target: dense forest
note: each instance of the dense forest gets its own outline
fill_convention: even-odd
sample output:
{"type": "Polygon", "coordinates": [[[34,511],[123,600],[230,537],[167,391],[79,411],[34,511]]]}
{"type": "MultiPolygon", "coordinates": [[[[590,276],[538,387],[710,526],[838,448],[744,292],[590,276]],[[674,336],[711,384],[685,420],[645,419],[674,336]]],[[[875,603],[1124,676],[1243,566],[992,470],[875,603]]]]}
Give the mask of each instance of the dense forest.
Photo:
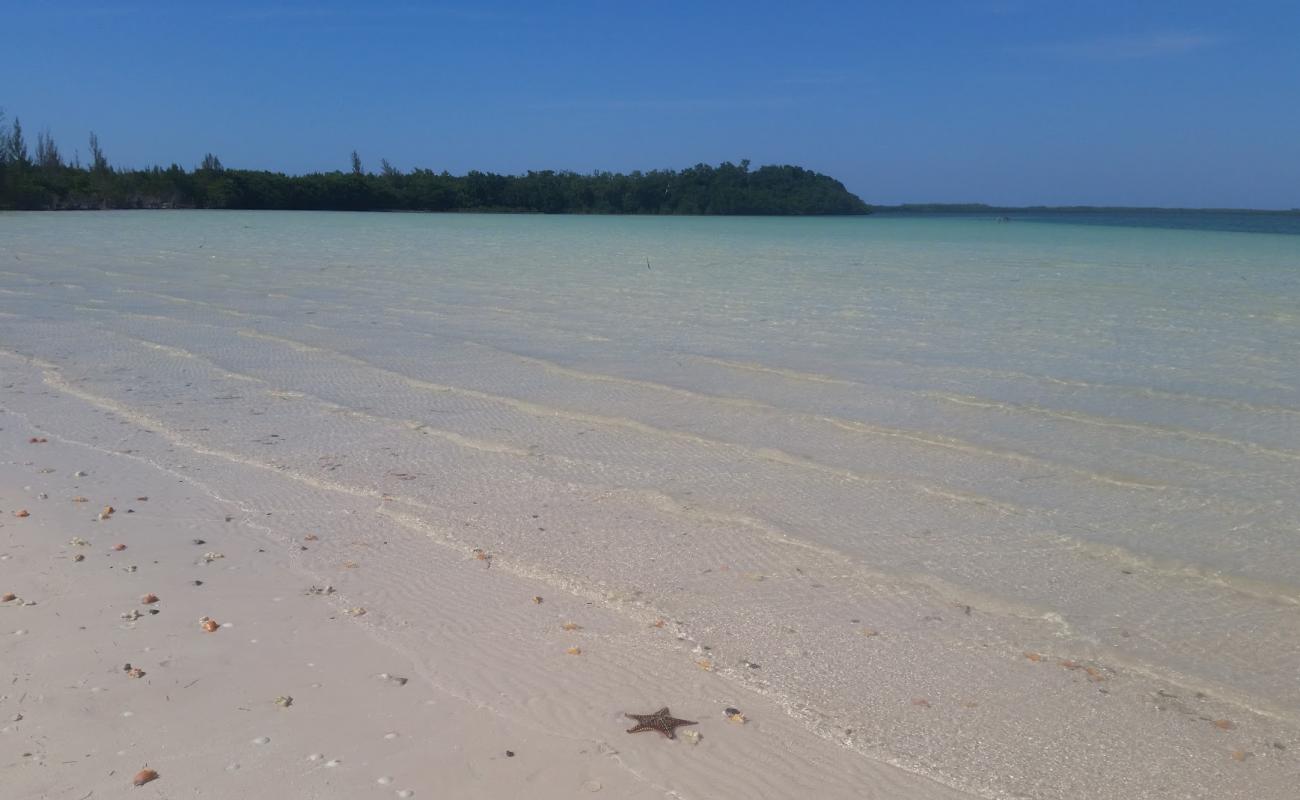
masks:
{"type": "Polygon", "coordinates": [[[423,168],[403,173],[383,159],[378,173],[367,171],[354,151],[349,170],[301,175],[225,168],[216,156],[208,153],[192,171],[179,166],[125,169],[111,167],[94,133],[89,138],[89,162],[83,165],[79,155],[68,161],[47,131],[38,133],[34,153],[29,148],[19,118],[8,124],[0,118],[0,209],[186,208],[387,211],[482,211],[614,214],[791,215],[837,215],[870,213],[869,207],[833,178],[794,166],[766,166],[751,170],[748,161],[626,174],[531,171],[523,175],[503,175],[472,171],[462,177],[423,168]]]}

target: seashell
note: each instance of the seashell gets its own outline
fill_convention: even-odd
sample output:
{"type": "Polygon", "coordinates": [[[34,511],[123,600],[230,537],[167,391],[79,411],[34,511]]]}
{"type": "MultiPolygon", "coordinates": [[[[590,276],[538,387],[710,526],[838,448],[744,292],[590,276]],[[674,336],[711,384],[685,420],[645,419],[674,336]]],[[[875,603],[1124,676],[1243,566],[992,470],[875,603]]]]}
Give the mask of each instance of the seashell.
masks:
{"type": "Polygon", "coordinates": [[[142,669],[138,668],[132,668],[125,670],[128,677],[137,679],[144,677],[146,673],[142,669]]]}
{"type": "Polygon", "coordinates": [[[252,741],[253,744],[262,745],[268,744],[270,742],[270,738],[265,736],[255,737],[252,741]]]}
{"type": "Polygon", "coordinates": [[[17,599],[17,595],[11,592],[9,592],[0,596],[0,602],[9,602],[17,599]]]}
{"type": "Polygon", "coordinates": [[[284,708],[290,707],[293,703],[293,698],[290,696],[278,696],[273,702],[278,706],[284,708]]]}
{"type": "Polygon", "coordinates": [[[202,629],[207,632],[214,632],[218,630],[221,625],[216,621],[207,617],[203,617],[200,621],[202,629]]]}
{"type": "Polygon", "coordinates": [[[215,560],[221,559],[225,558],[223,554],[216,552],[209,551],[204,554],[203,558],[205,562],[211,562],[215,560]]]}
{"type": "Polygon", "coordinates": [[[692,745],[698,745],[703,736],[699,731],[691,730],[682,733],[682,738],[692,745]]]}
{"type": "Polygon", "coordinates": [[[88,546],[89,542],[81,537],[74,537],[68,541],[69,543],[75,546],[88,546]]]}
{"type": "Polygon", "coordinates": [[[156,595],[152,593],[147,593],[141,597],[140,602],[147,605],[159,602],[160,598],[156,595]]]}
{"type": "Polygon", "coordinates": [[[733,707],[724,708],[724,714],[728,721],[737,724],[745,724],[747,721],[747,717],[738,709],[733,707]]]}
{"type": "Polygon", "coordinates": [[[532,598],[532,602],[539,605],[543,603],[543,598],[540,596],[535,596],[532,598]]]}
{"type": "Polygon", "coordinates": [[[582,650],[578,647],[572,646],[567,648],[565,652],[570,655],[578,656],[582,654],[582,650]]]}
{"type": "Polygon", "coordinates": [[[83,496],[76,496],[71,499],[72,502],[77,503],[83,503],[88,502],[88,499],[83,496]]]}
{"type": "Polygon", "coordinates": [[[561,625],[563,630],[568,631],[573,631],[580,630],[583,628],[581,626],[575,623],[571,622],[566,622],[561,625]]]}
{"type": "Polygon", "coordinates": [[[105,507],[101,510],[100,515],[102,517],[106,517],[110,516],[115,513],[115,508],[110,505],[105,507]]]}
{"type": "Polygon", "coordinates": [[[152,769],[142,769],[133,777],[133,786],[142,786],[159,778],[159,773],[152,769]]]}
{"type": "Polygon", "coordinates": [[[84,554],[76,554],[73,558],[74,562],[80,562],[85,560],[84,554]]]}
{"type": "Polygon", "coordinates": [[[112,546],[112,550],[120,552],[120,551],[124,551],[127,547],[124,543],[119,543],[112,546]]]}
{"type": "Polygon", "coordinates": [[[20,518],[25,518],[30,516],[30,512],[25,509],[21,509],[12,513],[14,516],[20,518]]]}
{"type": "Polygon", "coordinates": [[[304,541],[316,541],[320,538],[315,534],[309,534],[304,537],[304,541]]]}
{"type": "Polygon", "coordinates": [[[347,610],[348,614],[355,617],[364,616],[367,612],[364,607],[354,607],[347,610]]]}
{"type": "Polygon", "coordinates": [[[85,470],[78,470],[74,472],[74,477],[86,477],[88,474],[85,470]]]}
{"type": "Polygon", "coordinates": [[[137,609],[133,609],[127,612],[123,612],[120,617],[128,621],[137,621],[142,615],[137,609]]]}

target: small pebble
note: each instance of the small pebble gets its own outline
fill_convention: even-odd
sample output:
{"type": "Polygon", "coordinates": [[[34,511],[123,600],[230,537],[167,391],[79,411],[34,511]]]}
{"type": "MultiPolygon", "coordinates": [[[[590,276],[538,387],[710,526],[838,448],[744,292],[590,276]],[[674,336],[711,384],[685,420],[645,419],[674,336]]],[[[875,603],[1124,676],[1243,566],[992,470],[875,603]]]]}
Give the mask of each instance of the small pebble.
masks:
{"type": "Polygon", "coordinates": [[[76,554],[73,558],[74,562],[80,562],[85,560],[84,554],[76,554]]]}
{"type": "Polygon", "coordinates": [[[324,764],[325,767],[332,768],[341,765],[341,760],[335,759],[331,759],[324,764]]]}
{"type": "Polygon", "coordinates": [[[79,470],[74,473],[74,477],[85,477],[89,474],[83,470],[79,470]]]}
{"type": "Polygon", "coordinates": [[[270,741],[269,737],[261,736],[263,737],[258,737],[252,740],[252,744],[263,745],[268,744],[270,741]]]}
{"type": "Polygon", "coordinates": [[[506,750],[505,752],[505,756],[509,758],[513,758],[515,756],[514,752],[510,750],[506,750]]]}
{"type": "Polygon", "coordinates": [[[307,759],[314,762],[323,759],[323,754],[319,753],[312,753],[307,756],[307,759]]]}
{"type": "Polygon", "coordinates": [[[395,732],[390,732],[385,734],[383,738],[387,740],[394,740],[399,738],[399,734],[395,732]]]}
{"type": "Polygon", "coordinates": [[[388,785],[393,782],[393,778],[389,776],[382,776],[376,779],[376,783],[383,785],[388,785]]]}
{"type": "Polygon", "coordinates": [[[414,791],[407,789],[396,791],[396,796],[399,798],[410,798],[414,796],[414,791]]]}
{"type": "Polygon", "coordinates": [[[200,546],[206,544],[206,541],[200,538],[196,538],[192,540],[192,545],[200,546]]]}

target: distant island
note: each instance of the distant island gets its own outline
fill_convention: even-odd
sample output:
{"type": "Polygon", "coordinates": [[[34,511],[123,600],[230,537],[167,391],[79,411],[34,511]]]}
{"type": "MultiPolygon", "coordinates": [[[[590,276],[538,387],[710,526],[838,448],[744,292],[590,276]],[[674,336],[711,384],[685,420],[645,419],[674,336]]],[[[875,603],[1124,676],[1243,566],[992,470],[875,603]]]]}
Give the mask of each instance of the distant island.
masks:
{"type": "Polygon", "coordinates": [[[169,208],[452,212],[457,211],[525,212],[561,214],[752,215],[858,215],[870,213],[870,207],[833,178],[795,166],[765,166],[750,170],[749,160],[715,166],[700,164],[686,169],[582,174],[566,171],[530,171],[520,176],[472,171],[462,177],[422,168],[403,173],[383,160],[377,173],[365,170],[358,153],[352,152],[350,170],[300,175],[227,168],[210,153],[192,171],[175,164],[165,168],[123,169],[111,167],[93,132],[89,142],[90,161],[83,166],[79,156],[67,161],[47,131],[38,134],[35,152],[30,152],[18,118],[0,129],[0,210],[41,210],[169,208]]]}

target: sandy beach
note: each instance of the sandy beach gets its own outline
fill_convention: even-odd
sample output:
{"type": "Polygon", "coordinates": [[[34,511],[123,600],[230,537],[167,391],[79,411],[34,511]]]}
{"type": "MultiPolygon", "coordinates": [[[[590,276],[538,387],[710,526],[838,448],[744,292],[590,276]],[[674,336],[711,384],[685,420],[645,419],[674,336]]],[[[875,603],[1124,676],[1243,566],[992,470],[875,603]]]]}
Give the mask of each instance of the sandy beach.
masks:
{"type": "Polygon", "coordinates": [[[351,508],[261,508],[218,496],[195,477],[37,429],[11,413],[0,415],[0,510],[0,592],[16,596],[0,605],[0,648],[7,680],[0,697],[5,796],[14,798],[213,797],[717,797],[786,797],[807,790],[821,797],[959,798],[932,781],[828,748],[759,696],[738,696],[678,643],[661,620],[634,625],[548,585],[451,548],[421,549],[422,561],[395,581],[374,569],[424,545],[363,502],[351,508]],[[670,741],[654,732],[629,738],[624,711],[649,714],[664,704],[697,722],[670,741]],[[410,633],[427,647],[414,653],[376,631],[375,620],[410,633]],[[328,536],[313,534],[317,514],[343,514],[350,519],[328,536]],[[742,705],[746,723],[731,722],[723,710],[742,705]],[[137,790],[132,781],[144,769],[158,776],[137,790]]]}

